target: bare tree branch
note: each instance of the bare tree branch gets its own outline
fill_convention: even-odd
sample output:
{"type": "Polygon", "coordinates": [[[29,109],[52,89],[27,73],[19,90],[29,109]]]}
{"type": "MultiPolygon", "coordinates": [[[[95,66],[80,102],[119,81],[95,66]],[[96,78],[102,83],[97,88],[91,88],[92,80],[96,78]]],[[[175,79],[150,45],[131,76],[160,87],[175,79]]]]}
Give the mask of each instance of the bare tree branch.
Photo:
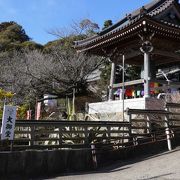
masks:
{"type": "Polygon", "coordinates": [[[9,88],[14,92],[19,95],[24,97],[29,93],[33,93],[37,95],[41,96],[46,93],[56,94],[57,96],[61,96],[67,93],[72,92],[72,88],[76,87],[76,88],[79,93],[83,93],[86,88],[87,84],[87,80],[92,72],[101,66],[104,60],[104,59],[95,56],[91,56],[84,54],[78,54],[71,50],[63,50],[58,48],[54,48],[50,54],[45,54],[40,51],[36,50],[31,51],[27,50],[23,52],[14,52],[13,56],[7,58],[3,61],[0,62],[1,64],[2,70],[0,73],[0,81],[4,87],[9,88]]]}

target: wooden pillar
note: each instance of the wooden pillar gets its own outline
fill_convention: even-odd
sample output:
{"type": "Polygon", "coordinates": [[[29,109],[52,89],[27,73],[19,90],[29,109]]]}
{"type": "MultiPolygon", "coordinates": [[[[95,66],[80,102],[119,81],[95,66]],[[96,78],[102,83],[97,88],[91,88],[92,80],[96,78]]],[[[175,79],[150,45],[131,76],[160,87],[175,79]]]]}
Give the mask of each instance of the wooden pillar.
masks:
{"type": "Polygon", "coordinates": [[[110,80],[109,91],[109,95],[108,99],[109,101],[113,100],[113,86],[115,78],[115,64],[116,63],[112,62],[111,69],[111,75],[110,80]]]}

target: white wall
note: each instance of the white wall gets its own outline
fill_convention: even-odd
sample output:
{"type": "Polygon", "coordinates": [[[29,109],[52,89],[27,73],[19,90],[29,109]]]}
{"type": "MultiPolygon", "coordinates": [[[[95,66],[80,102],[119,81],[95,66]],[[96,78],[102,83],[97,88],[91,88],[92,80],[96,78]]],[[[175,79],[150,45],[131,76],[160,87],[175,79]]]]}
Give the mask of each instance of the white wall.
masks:
{"type": "MultiPolygon", "coordinates": [[[[109,113],[122,112],[123,102],[122,100],[117,100],[115,101],[109,101],[105,102],[91,103],[89,105],[89,114],[102,113],[109,113]]],[[[145,107],[145,99],[143,98],[138,98],[136,99],[128,99],[124,100],[124,109],[129,108],[144,109],[145,107]]]]}
{"type": "MultiPolygon", "coordinates": [[[[125,99],[124,102],[124,109],[130,108],[131,109],[161,109],[163,108],[163,104],[161,100],[154,98],[136,98],[134,99],[125,99]]],[[[114,101],[109,101],[105,102],[91,103],[89,105],[89,114],[102,113],[113,113],[122,112],[122,110],[123,104],[122,106],[123,101],[121,100],[118,100],[114,101]]]]}

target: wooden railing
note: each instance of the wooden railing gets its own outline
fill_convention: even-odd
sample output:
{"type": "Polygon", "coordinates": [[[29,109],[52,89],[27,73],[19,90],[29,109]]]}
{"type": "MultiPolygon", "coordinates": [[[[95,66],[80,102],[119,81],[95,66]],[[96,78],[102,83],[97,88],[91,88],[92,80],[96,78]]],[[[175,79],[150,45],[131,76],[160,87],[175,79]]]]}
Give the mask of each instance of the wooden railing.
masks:
{"type": "Polygon", "coordinates": [[[131,128],[130,132],[131,136],[136,138],[140,137],[144,137],[143,140],[146,139],[152,140],[152,138],[156,141],[160,141],[167,140],[169,150],[171,150],[172,149],[171,144],[171,139],[176,135],[180,134],[180,118],[178,118],[180,114],[177,109],[180,108],[180,104],[179,104],[170,103],[166,104],[166,110],[152,110],[132,109],[128,109],[126,110],[128,117],[130,125],[131,123],[131,128]],[[175,108],[177,112],[171,112],[170,109],[175,108]]]}
{"type": "MultiPolygon", "coordinates": [[[[168,144],[168,147],[171,151],[171,139],[180,134],[180,114],[178,108],[180,108],[180,104],[169,103],[165,105],[166,110],[153,110],[131,109],[126,109],[127,116],[128,118],[126,122],[98,121],[55,121],[39,120],[41,121],[33,120],[17,120],[16,125],[14,138],[13,145],[14,149],[37,149],[70,148],[90,148],[92,144],[101,147],[105,147],[125,148],[130,146],[134,146],[145,143],[151,143],[155,141],[162,141],[167,140],[168,144]]],[[[8,144],[7,141],[0,141],[0,150],[4,148],[8,144]]],[[[0,124],[1,127],[1,121],[0,124]]]]}
{"type": "Polygon", "coordinates": [[[129,130],[130,124],[127,122],[113,122],[109,121],[109,122],[105,121],[101,122],[93,121],[42,121],[44,120],[36,121],[29,121],[16,120],[16,126],[14,140],[14,148],[25,149],[34,148],[38,149],[43,148],[51,149],[49,148],[72,148],[89,147],[90,143],[95,143],[110,144],[116,142],[128,142],[130,137],[129,134],[129,130]]]}
{"type": "Polygon", "coordinates": [[[168,112],[169,112],[169,116],[168,119],[170,128],[177,134],[180,134],[180,104],[178,103],[167,103],[165,107],[168,112]]]}

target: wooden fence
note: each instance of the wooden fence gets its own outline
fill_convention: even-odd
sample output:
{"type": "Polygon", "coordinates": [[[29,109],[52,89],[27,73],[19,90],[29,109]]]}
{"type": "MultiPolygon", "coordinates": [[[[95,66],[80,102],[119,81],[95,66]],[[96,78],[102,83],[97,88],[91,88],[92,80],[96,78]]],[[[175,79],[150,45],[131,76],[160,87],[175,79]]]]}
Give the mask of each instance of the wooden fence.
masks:
{"type": "MultiPolygon", "coordinates": [[[[17,120],[16,125],[15,134],[13,143],[14,149],[43,149],[66,148],[89,148],[92,144],[96,144],[96,146],[102,147],[125,148],[123,147],[135,146],[140,144],[147,143],[155,141],[162,141],[167,140],[168,144],[168,147],[171,151],[171,140],[176,135],[180,134],[180,114],[179,112],[180,104],[169,103],[165,106],[166,110],[151,110],[129,109],[126,110],[127,115],[128,119],[126,122],[98,121],[52,121],[42,120],[38,121],[34,120],[17,120]]],[[[0,148],[3,149],[9,143],[5,141],[0,141],[0,148]]]]}
{"type": "Polygon", "coordinates": [[[167,103],[165,107],[166,109],[169,113],[168,119],[169,123],[169,125],[172,131],[174,131],[175,134],[179,135],[180,133],[180,104],[176,103],[167,103]]]}
{"type": "MultiPolygon", "coordinates": [[[[128,116],[128,120],[131,125],[130,136],[132,136],[134,140],[134,141],[138,141],[138,138],[142,140],[143,141],[162,141],[167,140],[168,149],[171,150],[172,148],[171,143],[171,139],[175,137],[175,136],[179,136],[180,132],[180,104],[174,103],[166,103],[165,108],[165,110],[149,110],[131,109],[127,109],[126,111],[128,116]]],[[[135,142],[133,143],[137,144],[140,142],[135,142]]]]}
{"type": "Polygon", "coordinates": [[[72,148],[89,147],[89,144],[94,143],[111,144],[109,143],[119,142],[123,141],[128,142],[130,137],[129,135],[130,123],[126,122],[109,122],[105,121],[101,122],[93,121],[48,121],[44,120],[36,121],[29,121],[16,120],[16,126],[14,140],[14,148],[23,149],[40,149],[63,148],[72,148]]]}
{"type": "Polygon", "coordinates": [[[131,124],[131,135],[133,138],[135,142],[135,144],[139,144],[139,141],[147,142],[152,141],[162,141],[167,139],[169,151],[170,150],[172,149],[171,144],[171,140],[170,140],[173,136],[173,134],[170,128],[169,121],[169,112],[164,110],[151,110],[131,109],[127,109],[126,111],[128,115],[130,124],[131,124]]]}

